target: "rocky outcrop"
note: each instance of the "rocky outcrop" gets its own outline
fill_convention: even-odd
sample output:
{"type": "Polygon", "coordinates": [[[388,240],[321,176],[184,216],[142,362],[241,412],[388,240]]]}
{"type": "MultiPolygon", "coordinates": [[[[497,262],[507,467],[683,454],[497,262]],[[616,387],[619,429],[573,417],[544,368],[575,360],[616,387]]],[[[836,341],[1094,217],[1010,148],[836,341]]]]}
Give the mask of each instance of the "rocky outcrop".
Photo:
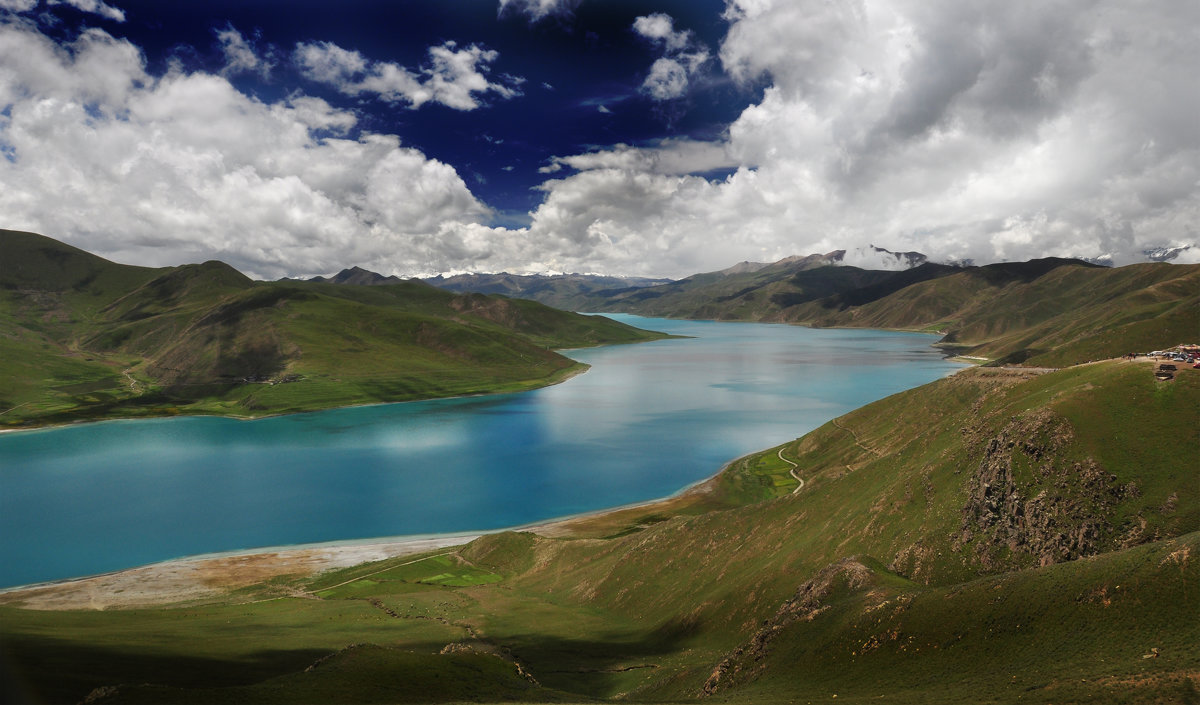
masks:
{"type": "Polygon", "coordinates": [[[842,590],[856,591],[873,584],[874,572],[853,556],[841,560],[824,568],[814,577],[800,586],[792,597],[783,604],[773,618],[764,621],[763,626],[753,634],[748,642],[729,653],[716,667],[702,687],[701,695],[707,696],[756,679],[767,667],[766,659],[777,636],[790,625],[802,621],[811,621],[828,608],[828,600],[842,590]]]}
{"type": "Polygon", "coordinates": [[[952,543],[955,550],[970,551],[979,567],[985,572],[1062,562],[1098,553],[1113,531],[1111,519],[1114,507],[1124,498],[1138,494],[1136,485],[1122,485],[1093,459],[1067,460],[1064,453],[1074,438],[1069,422],[1045,408],[1012,418],[1007,425],[984,445],[980,462],[968,482],[968,499],[962,510],[961,529],[952,543]]]}

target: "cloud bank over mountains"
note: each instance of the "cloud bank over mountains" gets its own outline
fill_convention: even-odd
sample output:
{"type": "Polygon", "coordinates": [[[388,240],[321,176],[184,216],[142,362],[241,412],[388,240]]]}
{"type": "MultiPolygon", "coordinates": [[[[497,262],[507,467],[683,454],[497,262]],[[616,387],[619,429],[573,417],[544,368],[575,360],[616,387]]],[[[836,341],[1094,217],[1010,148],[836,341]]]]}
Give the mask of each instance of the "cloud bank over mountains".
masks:
{"type": "MultiPolygon", "coordinates": [[[[941,0],[828,3],[815,0],[726,0],[727,34],[714,57],[669,15],[648,12],[628,28],[652,46],[640,90],[651,100],[686,100],[699,65],[761,95],[714,140],[666,139],[654,144],[617,144],[552,158],[527,227],[494,227],[494,208],[476,197],[456,169],[396,136],[366,129],[354,101],[379,100],[405,110],[445,109],[486,115],[489,101],[521,101],[521,82],[540,77],[507,75],[504,55],[464,38],[429,45],[425,65],[405,68],[320,39],[269,52],[231,26],[215,36],[226,66],[215,72],[174,63],[154,74],[140,47],[96,27],[57,41],[33,15],[34,0],[0,0],[0,207],[5,227],[35,230],[126,262],[163,265],[218,257],[259,278],[325,273],[356,265],[399,276],[468,271],[584,271],[668,277],[718,269],[734,262],[869,246],[924,253],[936,260],[1013,260],[1041,256],[1111,257],[1116,264],[1143,260],[1143,250],[1200,243],[1200,38],[1200,5],[1087,0],[986,4],[941,0]],[[238,75],[268,76],[283,61],[292,62],[306,80],[336,92],[323,98],[302,84],[278,98],[256,98],[234,85],[238,75]]],[[[568,22],[575,3],[504,0],[497,11],[523,13],[540,32],[548,21],[568,22]]],[[[71,6],[116,21],[126,13],[103,3],[72,0],[71,6]]],[[[1200,261],[1200,248],[1182,249],[1175,262],[1200,261]]]]}

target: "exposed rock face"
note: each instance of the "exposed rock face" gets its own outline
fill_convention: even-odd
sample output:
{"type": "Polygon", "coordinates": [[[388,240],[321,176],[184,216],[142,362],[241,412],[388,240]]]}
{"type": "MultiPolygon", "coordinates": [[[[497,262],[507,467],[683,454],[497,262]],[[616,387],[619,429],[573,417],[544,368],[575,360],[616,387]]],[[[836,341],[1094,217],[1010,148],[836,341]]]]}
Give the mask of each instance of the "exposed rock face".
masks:
{"type": "Polygon", "coordinates": [[[1115,477],[1104,470],[1095,460],[1066,461],[1062,454],[1074,438],[1070,423],[1045,408],[1012,419],[999,434],[986,442],[981,460],[968,484],[969,499],[963,509],[961,530],[954,540],[954,550],[970,549],[984,571],[1058,563],[1098,553],[1113,529],[1110,519],[1117,502],[1138,492],[1136,485],[1120,485],[1115,477]]]}
{"type": "Polygon", "coordinates": [[[800,586],[792,597],[782,605],[773,618],[765,621],[763,627],[756,632],[747,643],[731,652],[720,662],[702,687],[701,695],[709,695],[754,680],[767,668],[766,659],[773,641],[786,627],[799,621],[810,621],[828,608],[827,601],[839,588],[854,591],[872,584],[874,573],[854,557],[841,560],[824,568],[814,577],[800,586]]]}

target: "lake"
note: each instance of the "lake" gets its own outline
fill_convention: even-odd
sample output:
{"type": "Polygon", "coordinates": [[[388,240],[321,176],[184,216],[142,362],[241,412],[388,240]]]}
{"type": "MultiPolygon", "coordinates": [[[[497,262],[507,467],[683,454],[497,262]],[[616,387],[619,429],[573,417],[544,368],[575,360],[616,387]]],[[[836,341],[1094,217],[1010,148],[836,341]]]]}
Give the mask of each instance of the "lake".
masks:
{"type": "Polygon", "coordinates": [[[189,555],[251,548],[393,536],[492,530],[663,497],[712,475],[733,458],[790,440],[868,402],[942,377],[961,367],[942,358],[931,336],[881,331],[812,329],[782,325],[669,320],[613,315],[636,326],[694,337],[566,352],[593,369],[562,384],[525,393],[348,408],[247,421],[202,417],[104,422],[0,435],[0,587],[88,575],[189,555]]]}

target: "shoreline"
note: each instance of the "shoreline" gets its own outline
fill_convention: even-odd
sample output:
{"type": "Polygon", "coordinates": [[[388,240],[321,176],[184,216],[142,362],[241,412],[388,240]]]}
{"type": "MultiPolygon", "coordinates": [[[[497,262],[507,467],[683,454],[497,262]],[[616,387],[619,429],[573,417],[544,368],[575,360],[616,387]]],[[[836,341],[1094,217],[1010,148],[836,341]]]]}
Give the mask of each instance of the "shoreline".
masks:
{"type": "Polygon", "coordinates": [[[0,588],[0,605],[37,610],[94,610],[176,606],[198,601],[217,600],[228,597],[234,590],[285,575],[314,575],[331,570],[464,545],[482,536],[510,531],[526,532],[547,538],[572,538],[577,532],[577,526],[587,521],[707,494],[715,480],[740,458],[725,463],[715,474],[688,485],[669,496],[491,530],[352,539],[318,543],[244,549],[193,555],[92,575],[0,588]]]}
{"type": "MultiPolygon", "coordinates": [[[[275,576],[300,573],[312,575],[327,570],[465,544],[483,535],[512,531],[528,532],[549,538],[569,538],[579,534],[583,523],[628,512],[710,494],[717,479],[742,456],[726,461],[714,474],[685,486],[666,496],[532,522],[527,524],[480,531],[335,540],[330,542],[244,549],[179,557],[144,565],[92,575],[0,588],[0,605],[13,604],[34,609],[98,609],[169,604],[227,595],[230,591],[275,576]],[[237,567],[247,568],[247,575],[233,575],[237,567]],[[89,598],[81,607],[81,593],[89,598]],[[214,577],[218,573],[226,579],[219,582],[214,577]],[[143,582],[160,583],[156,585],[138,585],[143,582]]],[[[0,429],[0,433],[47,430],[79,424],[209,416],[249,421],[302,413],[446,399],[458,399],[520,392],[492,392],[431,399],[371,403],[249,417],[210,414],[83,420],[62,424],[18,429],[0,429]]],[[[564,370],[554,380],[526,391],[558,385],[588,371],[591,365],[573,360],[576,364],[564,370]]],[[[966,362],[950,375],[975,366],[966,362]]]]}
{"type": "Polygon", "coordinates": [[[547,388],[563,383],[590,370],[591,365],[568,358],[577,364],[556,374],[554,380],[541,385],[522,390],[485,392],[428,398],[338,405],[313,409],[272,413],[255,416],[242,416],[230,414],[214,413],[175,414],[86,419],[80,419],[68,422],[38,425],[21,428],[0,428],[0,434],[55,430],[83,425],[121,422],[150,421],[162,419],[211,418],[248,422],[302,414],[319,413],[344,409],[354,409],[397,404],[406,404],[461,399],[467,399],[508,394],[519,394],[547,388]]]}
{"type": "MultiPolygon", "coordinates": [[[[466,399],[507,394],[518,394],[555,386],[587,372],[592,366],[564,355],[573,361],[575,365],[551,376],[556,378],[544,384],[517,391],[499,391],[405,400],[335,405],[329,407],[246,416],[221,413],[193,413],[138,416],[122,416],[109,418],[79,419],[67,422],[41,424],[18,428],[0,427],[0,434],[55,430],[80,425],[130,421],[144,421],[179,418],[214,418],[241,421],[254,421],[293,415],[378,406],[458,399],[466,399]]],[[[731,320],[655,317],[621,313],[630,316],[652,320],[656,318],[675,321],[686,321],[783,325],[820,330],[825,327],[817,328],[808,324],[780,321],[731,320]]],[[[633,345],[673,339],[688,339],[692,336],[665,333],[641,328],[665,337],[627,343],[607,343],[569,348],[557,348],[554,352],[565,353],[571,351],[618,345],[633,345]]],[[[938,349],[944,359],[969,366],[978,366],[985,358],[971,358],[954,354],[940,348],[941,339],[929,345],[938,349]]],[[[853,326],[832,326],[828,329],[877,331],[938,336],[944,334],[898,328],[865,328],[853,326]]],[[[582,315],[607,316],[614,312],[576,312],[582,315]]]]}

